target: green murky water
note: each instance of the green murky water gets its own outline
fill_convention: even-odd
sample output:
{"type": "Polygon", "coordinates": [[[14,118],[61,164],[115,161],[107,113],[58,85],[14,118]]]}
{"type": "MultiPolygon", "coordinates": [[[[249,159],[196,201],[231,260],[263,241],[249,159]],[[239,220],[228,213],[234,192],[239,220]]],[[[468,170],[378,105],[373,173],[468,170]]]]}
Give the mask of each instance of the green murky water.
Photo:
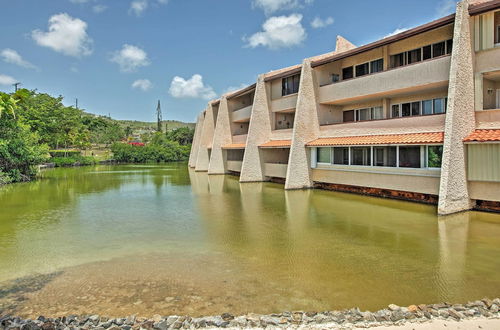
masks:
{"type": "Polygon", "coordinates": [[[281,185],[269,183],[239,184],[236,178],[188,171],[186,164],[110,166],[48,170],[38,182],[0,187],[0,311],[17,313],[25,316],[94,313],[110,316],[168,314],[267,313],[289,310],[322,310],[358,307],[374,310],[391,303],[402,305],[448,301],[461,302],[486,296],[500,296],[500,215],[474,212],[439,219],[433,206],[324,191],[284,191],[281,185]]]}

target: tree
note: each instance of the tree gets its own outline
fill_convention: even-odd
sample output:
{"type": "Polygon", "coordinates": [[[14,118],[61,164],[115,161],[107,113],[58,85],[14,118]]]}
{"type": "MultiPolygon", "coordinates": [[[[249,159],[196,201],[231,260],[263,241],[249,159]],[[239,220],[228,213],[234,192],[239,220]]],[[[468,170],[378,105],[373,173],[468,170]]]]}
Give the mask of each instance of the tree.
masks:
{"type": "Polygon", "coordinates": [[[181,145],[188,145],[192,144],[193,139],[194,135],[194,129],[192,129],[188,127],[181,127],[176,129],[175,129],[166,133],[166,136],[168,140],[175,141],[179,143],[181,145]]]}

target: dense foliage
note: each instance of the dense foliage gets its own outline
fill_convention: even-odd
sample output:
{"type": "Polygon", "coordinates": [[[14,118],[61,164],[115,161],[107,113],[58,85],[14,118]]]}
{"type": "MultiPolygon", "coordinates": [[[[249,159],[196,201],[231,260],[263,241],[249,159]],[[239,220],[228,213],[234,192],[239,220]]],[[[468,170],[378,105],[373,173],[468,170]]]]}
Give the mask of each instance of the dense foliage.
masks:
{"type": "Polygon", "coordinates": [[[26,122],[23,116],[17,114],[19,99],[16,95],[12,96],[4,93],[0,93],[0,184],[15,182],[29,181],[35,176],[37,171],[36,166],[45,160],[47,156],[48,149],[46,145],[40,142],[40,138],[36,132],[32,132],[26,122]]]}
{"type": "Polygon", "coordinates": [[[170,140],[167,135],[158,132],[152,136],[150,143],[144,146],[134,145],[122,143],[114,143],[111,147],[115,160],[121,162],[137,163],[154,162],[167,162],[188,160],[191,146],[192,145],[188,144],[181,145],[179,142],[170,140]]]}

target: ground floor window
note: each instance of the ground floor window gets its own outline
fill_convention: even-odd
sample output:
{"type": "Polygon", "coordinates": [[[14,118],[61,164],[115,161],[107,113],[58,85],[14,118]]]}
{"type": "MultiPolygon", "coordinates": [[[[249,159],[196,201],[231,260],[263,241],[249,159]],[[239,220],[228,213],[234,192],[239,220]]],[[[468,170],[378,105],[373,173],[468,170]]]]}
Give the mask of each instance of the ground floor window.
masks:
{"type": "Polygon", "coordinates": [[[331,163],[331,148],[327,147],[322,147],[317,149],[317,162],[320,163],[331,163]]]}
{"type": "Polygon", "coordinates": [[[383,146],[377,145],[375,146],[361,146],[325,147],[317,148],[317,163],[323,163],[337,165],[368,166],[384,167],[407,168],[440,168],[442,163],[443,145],[412,145],[390,146],[383,146]]]}

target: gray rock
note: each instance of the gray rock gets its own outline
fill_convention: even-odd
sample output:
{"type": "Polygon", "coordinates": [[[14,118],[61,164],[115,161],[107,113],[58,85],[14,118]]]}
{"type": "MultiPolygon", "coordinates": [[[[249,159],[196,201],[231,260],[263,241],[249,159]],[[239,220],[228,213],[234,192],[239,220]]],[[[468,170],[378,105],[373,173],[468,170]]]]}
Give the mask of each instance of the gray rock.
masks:
{"type": "Polygon", "coordinates": [[[388,304],[388,309],[391,311],[396,311],[400,310],[400,307],[399,306],[394,304],[390,304],[389,306],[388,304]]]}
{"type": "Polygon", "coordinates": [[[404,319],[404,314],[403,312],[399,310],[396,310],[392,312],[390,319],[391,320],[394,322],[404,319]]]}

